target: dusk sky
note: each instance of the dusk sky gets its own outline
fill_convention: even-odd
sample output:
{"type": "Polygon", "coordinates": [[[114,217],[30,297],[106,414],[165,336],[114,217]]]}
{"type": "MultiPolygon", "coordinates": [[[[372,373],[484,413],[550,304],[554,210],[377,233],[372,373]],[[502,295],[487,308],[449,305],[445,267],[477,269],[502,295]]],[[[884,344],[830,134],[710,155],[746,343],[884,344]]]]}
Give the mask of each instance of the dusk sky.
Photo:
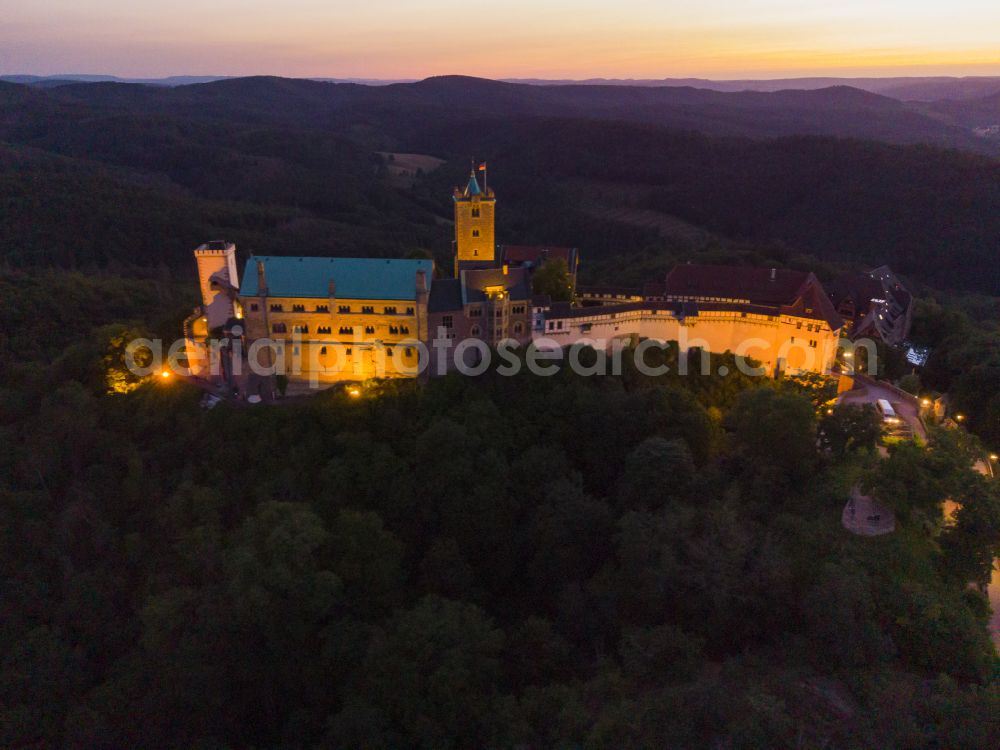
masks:
{"type": "Polygon", "coordinates": [[[281,0],[174,0],[166,4],[117,0],[0,0],[0,74],[106,73],[129,76],[277,74],[285,76],[407,78],[453,73],[493,77],[710,77],[715,78],[832,75],[1000,75],[1000,3],[995,0],[956,0],[934,3],[898,0],[847,0],[816,2],[805,0],[626,0],[618,3],[605,0],[506,0],[489,4],[447,0],[281,0]]]}

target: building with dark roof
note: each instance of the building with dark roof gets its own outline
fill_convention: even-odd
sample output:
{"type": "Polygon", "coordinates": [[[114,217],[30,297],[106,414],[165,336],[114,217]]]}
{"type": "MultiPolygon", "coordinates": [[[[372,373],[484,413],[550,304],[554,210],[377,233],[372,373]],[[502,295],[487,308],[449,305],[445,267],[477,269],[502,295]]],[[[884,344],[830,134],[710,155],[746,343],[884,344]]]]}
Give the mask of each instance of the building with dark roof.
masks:
{"type": "Polygon", "coordinates": [[[840,276],[829,285],[829,296],[836,310],[844,317],[849,335],[853,338],[875,335],[891,346],[901,346],[909,335],[912,319],[912,295],[895,275],[888,266],[882,266],[866,273],[851,273],[840,276]]]}
{"type": "MultiPolygon", "coordinates": [[[[834,361],[843,322],[814,274],[784,269],[687,264],[674,267],[661,282],[648,284],[641,300],[575,307],[553,304],[544,313],[541,335],[554,345],[562,347],[582,342],[650,339],[663,342],[676,341],[682,350],[696,348],[716,353],[728,351],[756,360],[767,374],[811,372],[827,373],[834,361]]],[[[614,293],[610,290],[602,291],[606,298],[614,293]]]]}

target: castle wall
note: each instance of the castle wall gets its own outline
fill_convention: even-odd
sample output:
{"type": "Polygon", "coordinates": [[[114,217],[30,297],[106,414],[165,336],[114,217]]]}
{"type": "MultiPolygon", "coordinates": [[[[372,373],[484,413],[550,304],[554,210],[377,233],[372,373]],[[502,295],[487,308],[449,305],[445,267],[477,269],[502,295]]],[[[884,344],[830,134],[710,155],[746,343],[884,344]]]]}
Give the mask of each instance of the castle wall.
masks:
{"type": "Polygon", "coordinates": [[[614,339],[642,338],[663,342],[677,341],[682,349],[701,348],[714,353],[730,352],[758,360],[769,376],[782,369],[789,373],[804,372],[824,373],[829,371],[835,358],[839,335],[821,321],[784,316],[769,316],[727,311],[702,311],[699,315],[679,318],[668,312],[649,309],[596,312],[592,316],[546,317],[543,330],[535,332],[535,339],[545,337],[563,348],[579,342],[605,341],[608,347],[614,339]]]}
{"type": "Polygon", "coordinates": [[[376,377],[412,377],[419,362],[416,341],[426,341],[428,320],[426,300],[421,302],[402,300],[362,300],[274,297],[248,297],[243,299],[245,337],[248,342],[271,338],[276,346],[260,350],[257,359],[265,366],[272,360],[292,380],[326,383],[363,380],[376,377]],[[341,312],[341,307],[349,308],[349,312],[341,312]]]}

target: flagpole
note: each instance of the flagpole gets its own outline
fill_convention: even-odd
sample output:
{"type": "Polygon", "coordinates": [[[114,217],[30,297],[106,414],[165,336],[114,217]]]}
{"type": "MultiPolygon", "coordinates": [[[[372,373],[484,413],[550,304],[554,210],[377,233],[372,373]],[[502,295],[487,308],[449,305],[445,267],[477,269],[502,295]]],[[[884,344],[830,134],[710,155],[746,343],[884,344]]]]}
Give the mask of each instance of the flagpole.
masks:
{"type": "Polygon", "coordinates": [[[487,162],[483,162],[483,169],[484,175],[483,188],[484,194],[488,194],[488,182],[487,175],[488,171],[487,162]]]}

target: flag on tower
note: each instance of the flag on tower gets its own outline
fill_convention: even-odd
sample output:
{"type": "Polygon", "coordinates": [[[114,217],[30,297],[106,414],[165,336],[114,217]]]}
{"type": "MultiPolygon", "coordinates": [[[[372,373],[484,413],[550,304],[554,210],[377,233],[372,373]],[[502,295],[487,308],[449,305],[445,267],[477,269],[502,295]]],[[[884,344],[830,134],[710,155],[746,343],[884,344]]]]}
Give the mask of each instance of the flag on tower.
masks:
{"type": "Polygon", "coordinates": [[[483,162],[479,164],[478,169],[480,171],[486,171],[487,166],[486,162],[483,162]]]}

